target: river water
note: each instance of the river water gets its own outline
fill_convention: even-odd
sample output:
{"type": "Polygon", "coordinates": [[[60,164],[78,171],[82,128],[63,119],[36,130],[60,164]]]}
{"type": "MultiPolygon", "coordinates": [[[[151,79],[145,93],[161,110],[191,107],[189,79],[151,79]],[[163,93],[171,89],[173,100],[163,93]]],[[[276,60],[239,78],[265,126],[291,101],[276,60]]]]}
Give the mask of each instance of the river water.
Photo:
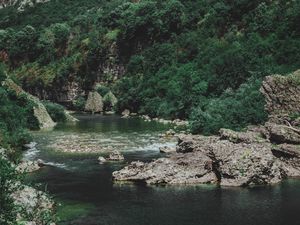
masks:
{"type": "Polygon", "coordinates": [[[62,225],[289,225],[300,224],[300,180],[288,180],[279,185],[247,188],[222,188],[211,185],[179,186],[146,186],[141,184],[113,183],[111,173],[122,168],[130,162],[134,160],[148,161],[163,156],[159,151],[159,147],[166,145],[171,146],[176,144],[174,140],[161,140],[158,135],[171,127],[154,122],[145,122],[139,119],[122,119],[116,116],[99,116],[77,115],[80,121],[76,124],[59,125],[53,131],[35,132],[34,136],[38,148],[25,153],[25,157],[29,159],[42,159],[50,165],[33,174],[31,180],[36,184],[41,184],[40,188],[49,192],[59,204],[58,213],[62,225]],[[97,160],[98,156],[105,156],[114,149],[121,151],[125,156],[125,162],[105,163],[100,165],[97,160]],[[87,145],[98,153],[79,153],[71,149],[79,149],[87,145]],[[62,153],[63,149],[68,151],[62,153]]]}

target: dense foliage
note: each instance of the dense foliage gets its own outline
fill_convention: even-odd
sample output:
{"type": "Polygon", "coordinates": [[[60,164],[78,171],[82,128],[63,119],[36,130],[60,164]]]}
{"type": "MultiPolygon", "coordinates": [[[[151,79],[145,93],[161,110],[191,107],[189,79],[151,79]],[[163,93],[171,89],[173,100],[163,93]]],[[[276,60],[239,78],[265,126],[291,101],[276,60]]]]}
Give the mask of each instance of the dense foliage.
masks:
{"type": "MultiPolygon", "coordinates": [[[[30,136],[27,129],[37,128],[37,122],[33,115],[33,103],[27,100],[26,96],[18,96],[12,91],[8,90],[0,84],[0,139],[0,146],[10,149],[21,149],[24,144],[30,142],[30,136]]],[[[0,77],[1,83],[6,77],[4,71],[3,66],[0,65],[0,77]]],[[[14,155],[12,153],[12,158],[14,155]]]]}
{"type": "Polygon", "coordinates": [[[43,101],[44,106],[45,106],[47,111],[54,122],[65,122],[67,118],[66,117],[65,111],[64,107],[58,104],[47,101],[43,101]]]}
{"type": "Polygon", "coordinates": [[[17,215],[17,210],[11,197],[11,194],[15,191],[17,187],[12,187],[12,183],[17,181],[18,179],[18,175],[15,170],[12,166],[10,162],[6,160],[0,155],[0,207],[0,224],[15,224],[15,219],[17,215]]]}
{"type": "MultiPolygon", "coordinates": [[[[300,15],[300,2],[291,0],[239,0],[235,1],[225,0],[137,0],[133,1],[117,0],[112,1],[98,0],[55,0],[29,8],[22,12],[17,13],[15,9],[11,7],[0,11],[1,22],[0,27],[0,57],[9,67],[16,77],[28,88],[52,89],[70,80],[76,80],[84,90],[89,90],[96,81],[106,82],[118,96],[118,110],[127,108],[133,111],[160,117],[190,119],[192,131],[210,133],[216,132],[220,127],[239,129],[249,124],[260,123],[265,120],[264,101],[259,92],[260,83],[264,76],[275,73],[287,73],[300,67],[300,31],[299,27],[300,15]],[[126,70],[124,75],[116,81],[111,73],[104,73],[101,69],[107,60],[112,65],[124,65],[126,70]],[[117,56],[114,55],[113,46],[117,46],[117,56]]],[[[78,98],[78,108],[82,106],[83,98],[78,98]]]]}

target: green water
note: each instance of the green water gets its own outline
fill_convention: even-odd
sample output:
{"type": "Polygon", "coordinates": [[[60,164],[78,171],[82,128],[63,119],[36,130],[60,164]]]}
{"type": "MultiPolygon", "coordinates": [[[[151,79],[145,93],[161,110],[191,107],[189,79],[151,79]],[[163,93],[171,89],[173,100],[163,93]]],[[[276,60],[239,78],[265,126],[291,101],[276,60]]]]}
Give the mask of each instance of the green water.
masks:
{"type": "Polygon", "coordinates": [[[113,183],[111,175],[113,171],[120,169],[133,160],[149,161],[163,155],[159,153],[159,147],[165,145],[175,145],[174,140],[161,140],[158,135],[170,127],[154,122],[145,122],[139,119],[122,119],[116,116],[98,116],[76,115],[81,121],[75,125],[61,125],[52,131],[34,133],[35,140],[38,144],[36,151],[32,150],[26,153],[25,157],[32,159],[42,159],[52,165],[44,168],[34,175],[34,182],[42,184],[61,204],[58,208],[58,214],[61,219],[60,224],[77,225],[261,225],[280,225],[299,224],[300,218],[300,182],[296,180],[288,180],[279,185],[245,189],[239,188],[222,188],[207,185],[191,186],[170,186],[162,187],[120,183],[113,183]],[[99,155],[105,156],[113,149],[117,149],[125,155],[125,162],[98,164],[97,159],[99,155]],[[74,147],[88,145],[100,152],[79,154],[55,151],[55,145],[59,148],[69,146],[74,147]],[[63,145],[64,140],[69,145],[63,145]]]}

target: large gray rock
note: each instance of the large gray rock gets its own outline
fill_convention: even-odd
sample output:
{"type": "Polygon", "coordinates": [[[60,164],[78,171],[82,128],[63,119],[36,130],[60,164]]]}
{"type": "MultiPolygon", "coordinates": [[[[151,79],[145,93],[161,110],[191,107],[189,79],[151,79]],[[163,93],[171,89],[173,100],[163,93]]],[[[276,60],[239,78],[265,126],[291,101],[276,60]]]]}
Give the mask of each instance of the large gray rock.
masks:
{"type": "Polygon", "coordinates": [[[126,109],[122,112],[122,118],[126,118],[130,117],[130,110],[126,109]]]}
{"type": "Polygon", "coordinates": [[[177,153],[168,158],[162,158],[150,163],[134,162],[120,171],[114,172],[113,175],[114,179],[118,181],[131,181],[144,182],[148,184],[185,184],[208,183],[217,183],[217,178],[215,174],[212,170],[212,160],[200,152],[195,153],[189,153],[185,154],[177,153]]]}
{"type": "Polygon", "coordinates": [[[261,133],[252,131],[243,132],[239,132],[233,131],[229,129],[220,129],[219,134],[220,134],[220,138],[224,140],[229,140],[230,142],[237,143],[247,143],[264,142],[265,140],[261,133]]]}
{"type": "Polygon", "coordinates": [[[89,92],[87,101],[85,107],[85,111],[94,113],[98,113],[103,111],[103,100],[101,96],[98,92],[94,91],[93,92],[89,92]]]}

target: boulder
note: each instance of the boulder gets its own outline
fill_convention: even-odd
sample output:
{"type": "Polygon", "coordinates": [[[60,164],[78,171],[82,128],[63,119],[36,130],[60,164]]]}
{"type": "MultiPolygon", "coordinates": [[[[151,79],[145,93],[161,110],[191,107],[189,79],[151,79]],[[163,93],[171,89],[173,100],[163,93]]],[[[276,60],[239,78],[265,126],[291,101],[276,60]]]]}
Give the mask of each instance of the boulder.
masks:
{"type": "Polygon", "coordinates": [[[102,164],[106,162],[107,160],[103,157],[101,156],[98,158],[99,164],[102,164]]]}
{"type": "Polygon", "coordinates": [[[95,113],[99,113],[103,111],[103,101],[101,96],[98,92],[94,91],[90,92],[89,92],[85,107],[85,111],[95,113]]]}
{"type": "Polygon", "coordinates": [[[161,153],[167,153],[168,154],[169,153],[176,152],[176,147],[162,146],[164,147],[160,147],[159,149],[161,153]]]}
{"type": "Polygon", "coordinates": [[[130,115],[130,111],[127,109],[126,109],[122,112],[121,116],[122,114],[122,118],[128,118],[130,115]]]}
{"type": "Polygon", "coordinates": [[[273,145],[272,148],[273,155],[277,157],[282,163],[283,161],[283,169],[287,176],[290,177],[300,177],[300,146],[298,145],[285,144],[282,144],[278,145],[273,145]]]}
{"type": "Polygon", "coordinates": [[[225,129],[223,128],[219,130],[220,138],[220,139],[225,140],[227,140],[234,143],[251,143],[260,142],[264,142],[265,140],[262,136],[262,134],[258,132],[249,131],[243,132],[237,132],[229,129],[225,129]]]}
{"type": "Polygon", "coordinates": [[[279,144],[283,143],[296,144],[300,144],[300,129],[298,132],[295,128],[285,125],[277,124],[268,122],[265,125],[266,128],[269,133],[269,138],[271,142],[279,144]]]}
{"type": "Polygon", "coordinates": [[[114,172],[113,176],[116,181],[129,181],[144,182],[148,184],[185,184],[208,183],[217,183],[217,178],[215,174],[212,170],[212,162],[210,158],[206,156],[199,152],[195,153],[191,153],[185,154],[177,153],[173,154],[170,158],[162,158],[154,161],[150,163],[134,162],[130,164],[130,165],[119,171],[114,172]]]}

